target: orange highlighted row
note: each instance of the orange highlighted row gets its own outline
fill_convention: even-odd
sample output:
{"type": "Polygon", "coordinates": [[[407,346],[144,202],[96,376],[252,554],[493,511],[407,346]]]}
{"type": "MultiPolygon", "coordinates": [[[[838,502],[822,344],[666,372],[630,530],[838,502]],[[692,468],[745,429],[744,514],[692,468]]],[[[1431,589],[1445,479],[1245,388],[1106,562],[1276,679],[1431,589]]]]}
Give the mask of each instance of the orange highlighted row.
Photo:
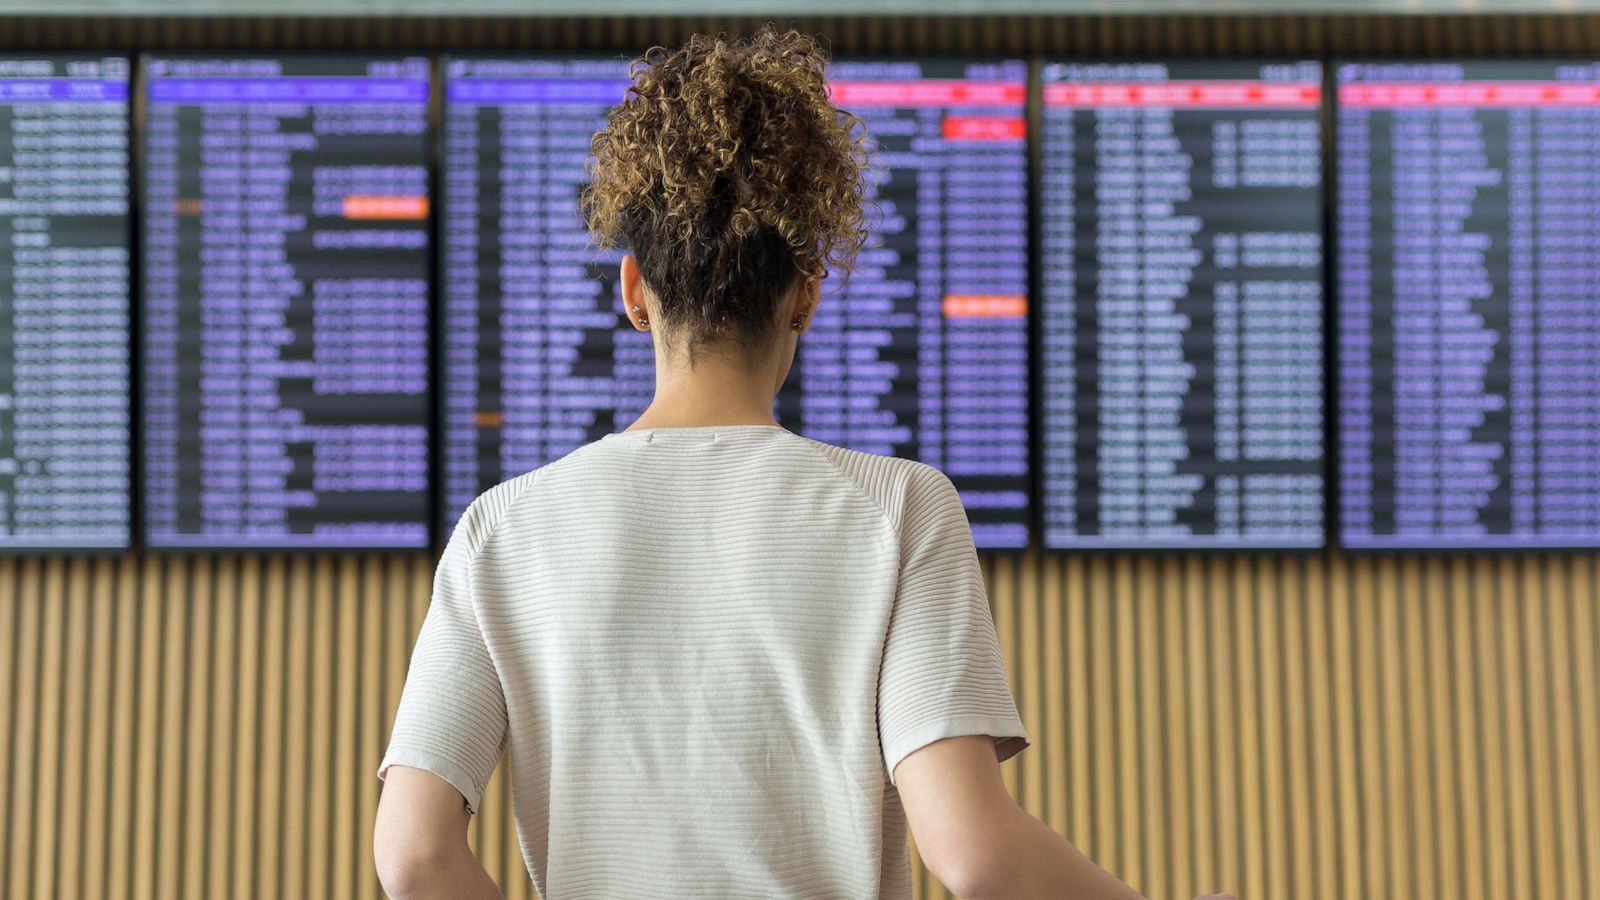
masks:
{"type": "Polygon", "coordinates": [[[1318,83],[1233,81],[1177,81],[1145,83],[1053,83],[1044,85],[1044,106],[1090,108],[1103,107],[1239,108],[1316,108],[1321,102],[1321,87],[1318,83]]]}
{"type": "Polygon", "coordinates": [[[426,218],[428,211],[428,198],[424,196],[398,195],[350,195],[343,199],[342,211],[344,218],[367,220],[379,219],[392,220],[418,220],[426,218]]]}
{"type": "Polygon", "coordinates": [[[946,295],[943,299],[942,307],[943,315],[948,318],[1001,318],[1024,317],[1027,313],[1027,301],[1024,295],[985,295],[946,295]]]}
{"type": "Polygon", "coordinates": [[[1025,120],[1019,116],[951,116],[944,119],[942,133],[947,140],[983,141],[988,140],[1016,140],[1024,138],[1026,134],[1025,120]]]}
{"type": "Polygon", "coordinates": [[[1338,90],[1338,101],[1343,106],[1369,108],[1455,107],[1483,108],[1534,107],[1600,107],[1600,86],[1578,82],[1506,82],[1469,83],[1433,82],[1399,83],[1355,83],[1341,85],[1338,90]]]}

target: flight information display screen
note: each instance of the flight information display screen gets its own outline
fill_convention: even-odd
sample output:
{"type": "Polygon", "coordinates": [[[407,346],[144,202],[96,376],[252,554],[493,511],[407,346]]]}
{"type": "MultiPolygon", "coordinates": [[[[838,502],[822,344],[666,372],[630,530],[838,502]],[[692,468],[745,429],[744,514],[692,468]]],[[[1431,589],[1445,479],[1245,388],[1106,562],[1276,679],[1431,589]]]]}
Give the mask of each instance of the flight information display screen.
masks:
{"type": "Polygon", "coordinates": [[[1323,289],[1320,104],[1322,71],[1316,62],[1193,61],[1043,64],[1040,151],[1041,294],[1039,324],[1043,544],[1049,548],[1310,548],[1324,545],[1323,289]]]}
{"type": "MultiPolygon", "coordinates": [[[[874,452],[919,458],[943,469],[960,489],[980,547],[1025,547],[1028,540],[1027,178],[1024,63],[837,62],[830,77],[836,103],[867,120],[881,155],[871,186],[882,217],[847,286],[828,278],[823,303],[775,410],[784,426],[817,439],[874,452]]],[[[625,59],[451,59],[445,62],[443,224],[445,523],[450,526],[478,492],[630,424],[649,401],[655,378],[650,340],[622,318],[616,276],[620,254],[593,251],[577,206],[590,139],[628,85],[625,59]]]]}
{"type": "Polygon", "coordinates": [[[147,110],[143,141],[142,298],[143,351],[142,406],[146,541],[152,547],[422,548],[431,544],[429,313],[429,61],[423,58],[296,55],[281,57],[146,57],[147,110]]]}
{"type": "Polygon", "coordinates": [[[1341,542],[1351,548],[1515,548],[1600,546],[1600,212],[1600,62],[1484,62],[1349,62],[1337,66],[1336,194],[1340,435],[1338,468],[1341,542]]]}
{"type": "Polygon", "coordinates": [[[959,491],[979,548],[1026,548],[1030,518],[1026,65],[1019,61],[835,61],[828,74],[834,104],[864,120],[878,160],[868,180],[874,233],[849,279],[826,278],[818,314],[799,344],[796,363],[779,401],[779,420],[808,437],[860,450],[921,460],[946,472],[959,491]]]}
{"type": "Polygon", "coordinates": [[[632,422],[649,402],[655,379],[650,335],[634,330],[622,316],[617,270],[622,254],[593,249],[578,204],[592,135],[605,127],[607,110],[621,101],[629,80],[626,58],[458,58],[445,59],[441,226],[442,374],[442,525],[450,530],[474,498],[488,487],[539,467],[632,422]]]}
{"type": "Polygon", "coordinates": [[[124,548],[129,544],[131,523],[130,411],[129,61],[119,56],[0,56],[0,550],[124,548]]]}

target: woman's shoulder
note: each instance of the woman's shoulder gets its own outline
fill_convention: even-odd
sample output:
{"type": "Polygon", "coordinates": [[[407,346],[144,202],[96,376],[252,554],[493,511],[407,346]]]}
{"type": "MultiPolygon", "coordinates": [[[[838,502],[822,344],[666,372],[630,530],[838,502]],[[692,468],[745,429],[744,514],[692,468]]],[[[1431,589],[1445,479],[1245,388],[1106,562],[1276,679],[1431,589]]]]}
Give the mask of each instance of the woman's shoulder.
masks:
{"type": "Polygon", "coordinates": [[[938,468],[921,461],[858,450],[803,438],[813,445],[841,475],[874,500],[898,529],[906,517],[924,505],[938,505],[958,496],[950,479],[938,468]]]}

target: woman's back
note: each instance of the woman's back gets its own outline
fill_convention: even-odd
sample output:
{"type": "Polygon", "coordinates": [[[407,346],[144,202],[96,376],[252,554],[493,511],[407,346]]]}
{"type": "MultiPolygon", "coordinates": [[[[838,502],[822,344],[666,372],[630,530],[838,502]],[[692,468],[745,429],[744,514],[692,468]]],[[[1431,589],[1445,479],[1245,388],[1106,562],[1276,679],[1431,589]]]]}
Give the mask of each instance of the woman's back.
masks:
{"type": "Polygon", "coordinates": [[[446,552],[386,763],[457,772],[451,780],[474,807],[505,743],[524,855],[542,893],[559,898],[648,896],[669,884],[672,895],[703,897],[899,897],[909,895],[904,813],[888,777],[904,755],[943,736],[989,734],[1004,759],[1026,745],[1003,671],[965,515],[946,477],[926,465],[829,447],[770,425],[643,429],[613,435],[483,495],[463,519],[446,552]]]}

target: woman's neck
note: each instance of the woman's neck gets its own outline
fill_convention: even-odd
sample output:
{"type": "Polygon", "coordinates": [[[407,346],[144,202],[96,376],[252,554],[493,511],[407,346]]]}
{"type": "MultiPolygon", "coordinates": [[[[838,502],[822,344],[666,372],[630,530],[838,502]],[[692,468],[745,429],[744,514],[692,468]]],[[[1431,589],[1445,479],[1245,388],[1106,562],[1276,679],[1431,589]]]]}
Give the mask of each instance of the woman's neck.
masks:
{"type": "Polygon", "coordinates": [[[713,425],[775,425],[773,403],[778,377],[778,361],[765,359],[751,362],[717,353],[704,353],[696,358],[692,367],[683,361],[662,362],[658,353],[655,393],[651,403],[628,429],[690,427],[713,425]]]}

